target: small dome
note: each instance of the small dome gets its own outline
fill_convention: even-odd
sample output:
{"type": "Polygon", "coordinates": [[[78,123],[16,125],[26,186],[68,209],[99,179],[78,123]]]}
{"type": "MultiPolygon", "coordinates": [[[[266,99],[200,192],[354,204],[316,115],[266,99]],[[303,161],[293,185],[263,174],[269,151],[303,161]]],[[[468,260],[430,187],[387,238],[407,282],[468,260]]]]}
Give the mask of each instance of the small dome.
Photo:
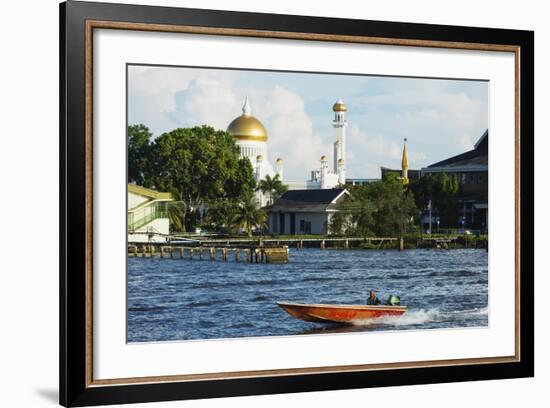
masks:
{"type": "Polygon", "coordinates": [[[339,98],[335,104],[333,106],[333,111],[336,112],[345,112],[347,111],[347,107],[344,103],[342,99],[343,98],[339,98]]]}
{"type": "Polygon", "coordinates": [[[257,161],[262,161],[263,160],[263,156],[262,155],[258,155],[256,158],[257,161]]]}
{"type": "Polygon", "coordinates": [[[232,121],[226,131],[230,133],[238,140],[267,141],[267,131],[261,122],[253,116],[251,114],[251,109],[247,97],[243,106],[243,114],[232,121]]]}
{"type": "Polygon", "coordinates": [[[327,159],[328,158],[324,155],[320,157],[322,158],[319,160],[323,161],[326,161],[327,159]]]}
{"type": "Polygon", "coordinates": [[[282,164],[283,163],[283,159],[281,158],[277,158],[276,163],[278,164],[282,164]]]}
{"type": "Polygon", "coordinates": [[[338,165],[340,165],[340,166],[344,165],[344,161],[341,157],[338,161],[338,165]]]}

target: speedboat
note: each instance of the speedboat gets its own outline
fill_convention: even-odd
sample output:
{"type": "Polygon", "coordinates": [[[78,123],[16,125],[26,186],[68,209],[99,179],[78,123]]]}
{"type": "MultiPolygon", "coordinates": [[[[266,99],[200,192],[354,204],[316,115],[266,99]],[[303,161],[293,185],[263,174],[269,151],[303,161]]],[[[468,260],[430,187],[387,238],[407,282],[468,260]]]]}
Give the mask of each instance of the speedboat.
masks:
{"type": "Polygon", "coordinates": [[[390,316],[401,316],[407,311],[407,306],[381,305],[356,305],[334,304],[308,304],[281,302],[277,302],[277,305],[295,318],[310,322],[325,323],[354,324],[353,322],[390,316]]]}

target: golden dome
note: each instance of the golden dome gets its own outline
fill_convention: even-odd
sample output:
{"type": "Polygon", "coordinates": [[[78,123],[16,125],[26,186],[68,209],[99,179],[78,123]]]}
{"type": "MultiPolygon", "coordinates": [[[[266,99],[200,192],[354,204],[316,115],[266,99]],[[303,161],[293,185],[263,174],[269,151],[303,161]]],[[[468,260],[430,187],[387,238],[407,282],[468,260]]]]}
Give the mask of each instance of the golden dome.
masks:
{"type": "Polygon", "coordinates": [[[344,103],[342,99],[343,98],[339,98],[335,104],[333,106],[333,111],[336,112],[345,112],[347,111],[347,107],[344,103]]]}
{"type": "Polygon", "coordinates": [[[278,164],[282,164],[283,163],[283,159],[281,158],[277,158],[276,163],[278,164]]]}
{"type": "Polygon", "coordinates": [[[344,165],[344,160],[341,158],[340,158],[337,163],[339,163],[337,164],[341,166],[344,165]]]}
{"type": "Polygon", "coordinates": [[[267,141],[267,131],[261,122],[253,116],[251,114],[250,106],[248,102],[248,98],[246,98],[243,108],[243,114],[232,121],[227,128],[227,132],[231,133],[237,140],[267,141]]]}
{"type": "Polygon", "coordinates": [[[323,161],[326,161],[327,159],[328,158],[324,155],[320,157],[322,158],[319,160],[323,161]]]}
{"type": "Polygon", "coordinates": [[[256,160],[258,161],[262,161],[263,160],[263,156],[261,155],[257,155],[256,160]]]}

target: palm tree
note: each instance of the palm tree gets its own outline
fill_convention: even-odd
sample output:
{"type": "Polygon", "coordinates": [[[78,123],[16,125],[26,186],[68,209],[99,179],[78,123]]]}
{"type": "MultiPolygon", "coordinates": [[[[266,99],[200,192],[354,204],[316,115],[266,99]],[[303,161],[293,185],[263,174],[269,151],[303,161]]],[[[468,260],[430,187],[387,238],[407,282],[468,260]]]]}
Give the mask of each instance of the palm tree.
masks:
{"type": "Polygon", "coordinates": [[[267,222],[267,214],[263,210],[259,208],[256,201],[253,196],[245,199],[238,208],[234,219],[235,223],[244,228],[247,232],[248,237],[252,237],[252,227],[258,227],[262,228],[266,226],[267,222]]]}
{"type": "Polygon", "coordinates": [[[280,179],[279,174],[277,174],[273,177],[269,176],[271,175],[266,175],[265,179],[260,181],[258,186],[258,190],[262,191],[262,193],[267,195],[268,199],[267,204],[270,205],[286,192],[288,188],[288,186],[282,184],[282,182],[280,179]]]}
{"type": "Polygon", "coordinates": [[[182,201],[175,201],[173,202],[169,202],[167,208],[168,216],[170,224],[170,230],[173,232],[185,232],[185,216],[187,208],[186,204],[182,201]]]}

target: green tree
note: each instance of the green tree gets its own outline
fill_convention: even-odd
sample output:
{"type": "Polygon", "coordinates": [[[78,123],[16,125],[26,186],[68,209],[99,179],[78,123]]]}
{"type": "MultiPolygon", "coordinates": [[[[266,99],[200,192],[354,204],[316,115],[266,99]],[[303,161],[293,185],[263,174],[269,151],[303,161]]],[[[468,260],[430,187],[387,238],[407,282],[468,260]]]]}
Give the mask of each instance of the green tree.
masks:
{"type": "Polygon", "coordinates": [[[150,155],[150,141],[152,134],[147,127],[142,124],[128,126],[128,182],[132,182],[140,185],[144,185],[144,178],[148,171],[150,155]]]}
{"type": "Polygon", "coordinates": [[[273,177],[269,176],[271,175],[266,175],[265,179],[261,180],[260,181],[257,189],[259,190],[268,197],[267,205],[270,205],[283,195],[288,189],[288,186],[283,184],[280,178],[278,173],[273,177]]]}
{"type": "Polygon", "coordinates": [[[236,220],[239,209],[239,203],[235,201],[223,200],[220,200],[209,203],[204,222],[204,224],[207,228],[219,231],[225,228],[230,236],[235,235],[236,231],[239,226],[236,220]]]}
{"type": "Polygon", "coordinates": [[[414,200],[414,196],[410,190],[404,186],[402,181],[396,174],[388,174],[383,180],[368,185],[370,199],[374,206],[373,216],[374,220],[373,227],[373,231],[376,236],[400,236],[406,231],[411,219],[418,214],[414,200]]]}
{"type": "Polygon", "coordinates": [[[256,187],[252,167],[248,159],[240,157],[240,151],[232,135],[224,131],[219,131],[207,126],[188,128],[181,128],[162,134],[149,146],[148,163],[143,178],[143,185],[162,191],[170,191],[177,200],[186,203],[185,225],[187,229],[199,223],[199,209],[206,207],[216,200],[239,200],[256,187]]]}
{"type": "Polygon", "coordinates": [[[413,194],[403,183],[397,174],[387,174],[383,180],[361,186],[347,186],[350,196],[341,204],[338,212],[332,217],[330,227],[332,233],[336,233],[366,237],[371,236],[382,236],[391,237],[400,236],[406,232],[414,218],[418,213],[413,194]]]}
{"type": "Polygon", "coordinates": [[[249,195],[238,207],[234,220],[237,225],[245,229],[247,232],[248,237],[252,237],[252,229],[255,227],[264,228],[267,223],[267,214],[259,207],[255,198],[253,195],[249,195]]]}
{"type": "Polygon", "coordinates": [[[170,228],[171,232],[181,232],[185,231],[185,224],[186,204],[181,201],[177,201],[173,202],[168,202],[168,216],[170,223],[170,228]]]}
{"type": "Polygon", "coordinates": [[[358,236],[366,237],[372,235],[374,224],[373,213],[375,209],[369,195],[368,186],[353,186],[349,188],[350,194],[340,205],[338,211],[331,217],[330,226],[330,230],[331,234],[358,236]]]}
{"type": "Polygon", "coordinates": [[[456,175],[448,175],[445,173],[440,173],[436,175],[427,175],[412,183],[410,187],[414,194],[416,205],[420,208],[426,208],[431,200],[433,212],[439,213],[441,227],[456,227],[459,219],[459,199],[461,191],[461,187],[458,179],[456,175]]]}

